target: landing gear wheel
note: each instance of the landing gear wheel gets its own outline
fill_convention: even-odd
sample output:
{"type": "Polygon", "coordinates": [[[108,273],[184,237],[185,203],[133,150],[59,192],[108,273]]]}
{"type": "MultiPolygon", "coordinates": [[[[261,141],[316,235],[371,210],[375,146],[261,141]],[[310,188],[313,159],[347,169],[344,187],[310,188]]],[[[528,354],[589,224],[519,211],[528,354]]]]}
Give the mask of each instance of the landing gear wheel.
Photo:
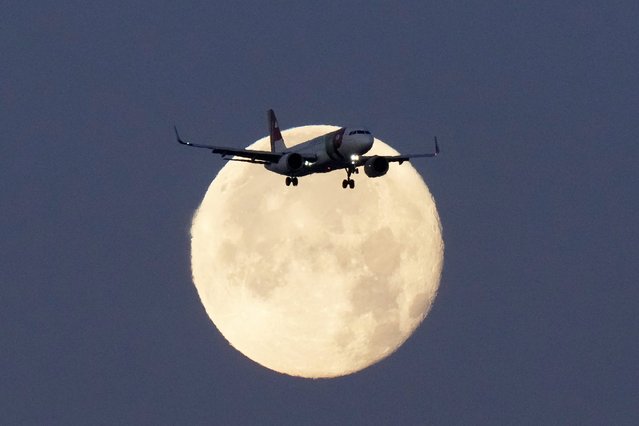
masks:
{"type": "Polygon", "coordinates": [[[351,178],[351,174],[358,174],[358,169],[356,168],[346,168],[347,175],[347,179],[343,180],[342,185],[342,186],[345,190],[348,187],[352,189],[354,188],[355,184],[354,180],[352,179],[351,178]]]}
{"type": "Polygon", "coordinates": [[[292,181],[291,177],[286,177],[286,178],[285,182],[286,186],[290,186],[292,182],[292,181]]]}
{"type": "Polygon", "coordinates": [[[342,183],[342,188],[346,189],[347,188],[353,189],[355,185],[355,181],[351,179],[344,179],[342,183]]]}
{"type": "Polygon", "coordinates": [[[293,177],[292,179],[291,177],[291,181],[293,186],[297,186],[298,184],[298,179],[297,177],[293,177]]]}

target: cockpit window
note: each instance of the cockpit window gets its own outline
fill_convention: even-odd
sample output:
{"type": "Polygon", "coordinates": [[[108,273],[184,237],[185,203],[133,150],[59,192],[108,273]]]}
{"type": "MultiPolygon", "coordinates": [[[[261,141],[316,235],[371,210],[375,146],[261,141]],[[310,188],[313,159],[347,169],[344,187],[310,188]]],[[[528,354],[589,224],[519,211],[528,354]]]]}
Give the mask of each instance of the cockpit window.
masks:
{"type": "Polygon", "coordinates": [[[370,132],[366,130],[356,130],[349,132],[349,135],[358,134],[369,134],[370,136],[370,132]]]}

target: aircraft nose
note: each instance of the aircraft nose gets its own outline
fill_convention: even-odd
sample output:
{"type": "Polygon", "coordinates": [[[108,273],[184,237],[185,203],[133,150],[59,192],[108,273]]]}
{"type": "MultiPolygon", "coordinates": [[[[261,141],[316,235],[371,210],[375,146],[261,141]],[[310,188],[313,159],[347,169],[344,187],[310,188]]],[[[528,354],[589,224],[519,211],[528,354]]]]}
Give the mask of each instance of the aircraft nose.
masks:
{"type": "Polygon", "coordinates": [[[369,131],[365,130],[354,130],[349,132],[347,137],[348,143],[343,146],[342,154],[347,155],[363,155],[371,149],[373,145],[374,139],[372,135],[369,131]]]}
{"type": "Polygon", "coordinates": [[[360,143],[362,152],[365,153],[369,151],[372,148],[374,140],[373,136],[371,134],[367,134],[365,135],[358,135],[362,137],[361,138],[360,143]]]}

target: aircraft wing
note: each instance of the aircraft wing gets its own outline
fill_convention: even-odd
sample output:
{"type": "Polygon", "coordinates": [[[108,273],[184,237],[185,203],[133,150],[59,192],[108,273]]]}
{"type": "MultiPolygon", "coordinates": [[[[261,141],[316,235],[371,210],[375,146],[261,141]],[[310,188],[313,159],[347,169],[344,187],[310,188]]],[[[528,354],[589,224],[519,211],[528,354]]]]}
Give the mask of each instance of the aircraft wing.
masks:
{"type": "Polygon", "coordinates": [[[180,144],[198,148],[210,149],[212,153],[221,155],[225,160],[244,161],[256,163],[277,163],[285,152],[276,152],[255,150],[241,149],[229,147],[209,145],[199,144],[192,143],[181,139],[176,127],[174,127],[177,139],[180,144]],[[238,160],[226,157],[240,157],[246,160],[238,160]]]}
{"type": "MultiPolygon", "coordinates": [[[[389,162],[397,162],[401,165],[404,161],[408,161],[413,158],[436,157],[440,152],[437,137],[434,137],[435,147],[435,151],[431,153],[409,154],[403,154],[392,156],[377,156],[385,158],[389,162]]],[[[373,156],[365,156],[360,158],[360,163],[364,163],[373,156]]]]}

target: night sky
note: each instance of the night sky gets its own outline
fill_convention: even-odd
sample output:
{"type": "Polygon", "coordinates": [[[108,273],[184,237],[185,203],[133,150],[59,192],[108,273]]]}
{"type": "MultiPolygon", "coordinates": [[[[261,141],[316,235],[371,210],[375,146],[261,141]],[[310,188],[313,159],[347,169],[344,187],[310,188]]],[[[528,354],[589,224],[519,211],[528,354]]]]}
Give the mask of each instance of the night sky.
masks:
{"type": "MultiPolygon", "coordinates": [[[[639,143],[639,3],[633,1],[493,2],[144,2],[5,2],[0,15],[0,179],[0,419],[3,424],[595,424],[639,424],[639,143]],[[267,134],[266,109],[275,108],[282,128],[311,124],[364,126],[401,152],[428,152],[437,134],[443,155],[413,162],[437,200],[446,248],[441,286],[429,317],[394,355],[354,375],[328,380],[297,379],[262,368],[232,348],[209,320],[191,281],[189,228],[192,216],[223,161],[205,151],[187,149],[174,141],[173,125],[198,142],[243,147],[267,134]]],[[[342,173],[335,173],[335,191],[341,191],[342,173]]]]}

